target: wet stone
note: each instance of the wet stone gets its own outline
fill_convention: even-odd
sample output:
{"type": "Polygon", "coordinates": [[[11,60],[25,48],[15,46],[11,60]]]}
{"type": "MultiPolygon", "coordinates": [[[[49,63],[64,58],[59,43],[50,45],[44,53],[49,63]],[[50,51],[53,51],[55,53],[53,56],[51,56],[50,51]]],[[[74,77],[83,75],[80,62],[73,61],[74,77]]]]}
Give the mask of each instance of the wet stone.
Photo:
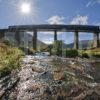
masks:
{"type": "Polygon", "coordinates": [[[32,67],[32,71],[34,72],[41,73],[45,71],[41,68],[36,67],[32,67]]]}
{"type": "Polygon", "coordinates": [[[48,71],[44,72],[42,75],[41,73],[41,78],[49,80],[53,80],[53,76],[51,72],[48,71]]]}

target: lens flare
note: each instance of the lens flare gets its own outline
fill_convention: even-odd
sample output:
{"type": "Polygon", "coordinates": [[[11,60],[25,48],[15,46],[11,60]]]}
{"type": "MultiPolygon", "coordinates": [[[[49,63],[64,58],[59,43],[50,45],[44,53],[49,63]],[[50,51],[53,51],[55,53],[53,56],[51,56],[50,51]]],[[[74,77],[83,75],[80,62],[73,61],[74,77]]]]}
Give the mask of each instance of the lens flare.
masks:
{"type": "Polygon", "coordinates": [[[13,23],[17,25],[32,24],[37,22],[35,21],[39,19],[38,13],[39,9],[38,7],[37,9],[37,5],[35,4],[37,4],[37,0],[10,0],[10,2],[6,2],[5,4],[10,6],[12,10],[11,14],[8,15],[10,16],[5,16],[8,18],[6,19],[12,20],[13,18],[15,23],[13,23]]]}
{"type": "Polygon", "coordinates": [[[26,14],[30,13],[31,9],[31,8],[30,4],[26,3],[22,3],[24,4],[21,4],[21,12],[26,14]]]}

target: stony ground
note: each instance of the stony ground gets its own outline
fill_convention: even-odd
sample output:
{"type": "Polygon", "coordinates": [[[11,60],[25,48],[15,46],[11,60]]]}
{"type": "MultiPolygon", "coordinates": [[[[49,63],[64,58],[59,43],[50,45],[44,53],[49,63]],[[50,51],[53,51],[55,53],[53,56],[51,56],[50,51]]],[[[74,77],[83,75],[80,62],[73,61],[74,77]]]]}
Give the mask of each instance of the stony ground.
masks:
{"type": "MultiPolygon", "coordinates": [[[[93,73],[94,69],[89,63],[85,63],[73,60],[74,59],[67,59],[55,57],[39,57],[31,56],[27,56],[22,60],[21,65],[22,67],[20,71],[18,72],[17,77],[20,77],[20,80],[16,86],[15,89],[12,90],[10,94],[5,96],[3,99],[4,100],[92,100],[99,100],[100,98],[100,87],[99,80],[97,83],[92,75],[91,77],[91,73],[93,73]]],[[[99,78],[100,80],[100,77],[99,78]]]]}

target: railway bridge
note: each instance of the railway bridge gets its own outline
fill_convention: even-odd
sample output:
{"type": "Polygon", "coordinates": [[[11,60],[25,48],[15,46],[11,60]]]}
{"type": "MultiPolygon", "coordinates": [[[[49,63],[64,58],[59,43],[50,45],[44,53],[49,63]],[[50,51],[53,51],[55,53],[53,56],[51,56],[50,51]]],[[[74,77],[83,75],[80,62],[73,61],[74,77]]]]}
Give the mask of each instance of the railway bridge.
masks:
{"type": "MultiPolygon", "coordinates": [[[[67,32],[65,33],[70,32],[74,32],[74,49],[78,49],[79,47],[79,32],[87,32],[89,35],[89,33],[93,33],[93,47],[95,48],[100,47],[99,40],[100,26],[84,25],[53,25],[44,24],[40,25],[22,25],[10,26],[6,29],[0,29],[0,39],[4,37],[6,32],[15,32],[15,38],[19,45],[20,43],[20,34],[21,32],[25,32],[29,31],[33,32],[33,47],[36,51],[37,47],[37,44],[36,46],[37,42],[37,33],[40,31],[48,32],[49,30],[51,33],[51,30],[54,34],[54,41],[58,40],[57,39],[57,32],[67,32]]],[[[67,40],[67,37],[66,38],[67,40]]]]}

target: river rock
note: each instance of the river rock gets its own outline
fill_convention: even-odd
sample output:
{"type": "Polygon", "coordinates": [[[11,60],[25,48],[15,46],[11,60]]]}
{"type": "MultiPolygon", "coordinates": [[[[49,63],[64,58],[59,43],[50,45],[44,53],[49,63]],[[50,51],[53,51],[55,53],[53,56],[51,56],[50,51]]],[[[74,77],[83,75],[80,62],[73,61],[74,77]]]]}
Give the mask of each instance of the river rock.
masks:
{"type": "Polygon", "coordinates": [[[42,68],[36,67],[32,67],[32,71],[35,72],[40,73],[44,72],[44,69],[42,68]]]}
{"type": "Polygon", "coordinates": [[[64,75],[63,72],[54,72],[53,77],[54,80],[60,80],[64,79],[64,75]]]}

